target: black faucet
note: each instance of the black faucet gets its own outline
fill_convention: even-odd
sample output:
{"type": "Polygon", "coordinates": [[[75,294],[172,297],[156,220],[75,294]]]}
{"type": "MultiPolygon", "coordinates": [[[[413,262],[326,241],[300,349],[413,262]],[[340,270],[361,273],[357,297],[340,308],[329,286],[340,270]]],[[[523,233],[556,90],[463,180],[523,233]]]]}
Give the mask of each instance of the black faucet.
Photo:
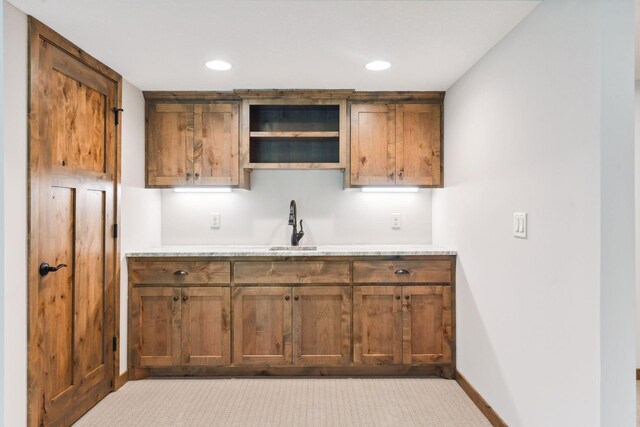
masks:
{"type": "Polygon", "coordinates": [[[292,234],[291,239],[291,246],[298,246],[300,240],[304,235],[303,227],[302,224],[303,220],[300,220],[300,232],[297,231],[297,212],[296,203],[293,199],[290,204],[290,208],[289,219],[288,224],[293,226],[292,234]]]}

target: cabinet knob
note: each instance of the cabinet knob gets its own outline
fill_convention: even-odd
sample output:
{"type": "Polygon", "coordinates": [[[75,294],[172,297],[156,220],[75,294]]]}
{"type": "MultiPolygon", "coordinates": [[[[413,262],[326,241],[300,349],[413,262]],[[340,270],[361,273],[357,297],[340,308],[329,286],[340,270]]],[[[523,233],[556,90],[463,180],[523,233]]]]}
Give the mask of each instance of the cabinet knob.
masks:
{"type": "Polygon", "coordinates": [[[174,274],[176,276],[187,276],[188,274],[188,272],[184,270],[177,270],[179,271],[175,271],[174,274]]]}
{"type": "Polygon", "coordinates": [[[395,298],[397,300],[399,300],[401,298],[400,295],[396,295],[395,298]]]}
{"type": "Polygon", "coordinates": [[[409,294],[408,296],[407,294],[405,297],[406,300],[409,300],[410,298],[409,294]]]}
{"type": "Polygon", "coordinates": [[[184,301],[186,301],[190,298],[189,297],[185,295],[185,296],[182,297],[183,302],[184,301]]]}
{"type": "Polygon", "coordinates": [[[410,272],[408,270],[404,269],[399,269],[395,271],[395,274],[400,275],[406,274],[410,274],[410,272]]]}
{"type": "Polygon", "coordinates": [[[178,301],[179,299],[179,297],[178,296],[174,296],[173,299],[173,301],[178,301]]]}
{"type": "Polygon", "coordinates": [[[291,300],[290,299],[290,296],[288,295],[287,295],[283,298],[287,301],[291,300]]]}
{"type": "Polygon", "coordinates": [[[299,296],[294,296],[294,300],[297,301],[299,300],[299,296]]]}
{"type": "Polygon", "coordinates": [[[189,181],[191,178],[191,173],[186,173],[186,181],[189,181]]]}
{"type": "Polygon", "coordinates": [[[394,172],[390,173],[388,177],[390,179],[388,180],[393,180],[394,178],[394,172]]]}
{"type": "Polygon", "coordinates": [[[199,179],[200,175],[199,173],[195,173],[194,176],[194,180],[198,181],[197,180],[199,179]]]}
{"type": "Polygon", "coordinates": [[[402,180],[404,175],[404,171],[402,170],[398,172],[398,177],[402,180]]]}

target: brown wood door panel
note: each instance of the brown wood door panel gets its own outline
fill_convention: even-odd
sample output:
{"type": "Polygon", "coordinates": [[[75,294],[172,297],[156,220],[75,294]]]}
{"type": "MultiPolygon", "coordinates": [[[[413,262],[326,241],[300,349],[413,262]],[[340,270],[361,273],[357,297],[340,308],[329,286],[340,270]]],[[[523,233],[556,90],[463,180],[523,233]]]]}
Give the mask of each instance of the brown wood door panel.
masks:
{"type": "Polygon", "coordinates": [[[117,215],[118,155],[119,131],[115,125],[113,109],[119,105],[121,93],[119,76],[37,21],[30,17],[29,177],[29,288],[28,425],[69,425],[111,390],[116,358],[111,343],[116,333],[116,274],[119,268],[118,245],[111,233],[117,215]],[[59,270],[40,277],[39,266],[42,261],[54,266],[67,264],[59,270]]]}
{"type": "Polygon", "coordinates": [[[396,168],[397,184],[404,185],[439,186],[442,184],[441,155],[441,104],[401,104],[396,106],[396,168]]]}
{"type": "Polygon", "coordinates": [[[230,262],[224,262],[179,261],[134,261],[131,266],[130,275],[132,283],[136,285],[150,285],[155,286],[164,284],[169,285],[224,284],[230,284],[230,262]]]}
{"type": "Polygon", "coordinates": [[[134,356],[138,362],[138,366],[146,367],[179,365],[181,361],[181,288],[161,287],[137,287],[132,290],[133,305],[138,308],[132,315],[132,330],[136,337],[135,341],[134,356]]]}
{"type": "Polygon", "coordinates": [[[288,365],[292,364],[291,309],[291,287],[238,287],[233,290],[233,313],[234,347],[233,356],[234,364],[243,365],[288,365]]]}
{"type": "Polygon", "coordinates": [[[194,109],[194,183],[201,185],[238,185],[239,177],[239,162],[238,158],[239,136],[239,104],[195,104],[194,109]]]}
{"type": "Polygon", "coordinates": [[[181,316],[182,334],[182,363],[186,365],[223,366],[230,364],[230,288],[226,287],[219,288],[182,288],[182,311],[181,316]]]}
{"type": "Polygon", "coordinates": [[[351,104],[351,129],[350,136],[351,158],[351,185],[395,185],[395,141],[396,135],[395,106],[390,104],[351,104]]]}
{"type": "Polygon", "coordinates": [[[293,288],[293,341],[294,365],[349,365],[351,357],[351,289],[347,286],[334,286],[312,287],[303,287],[293,288]]]}
{"type": "Polygon", "coordinates": [[[354,363],[378,365],[389,364],[402,364],[402,315],[401,286],[354,286],[353,291],[354,345],[354,363]]]}
{"type": "Polygon", "coordinates": [[[354,261],[353,268],[354,282],[359,283],[451,283],[452,277],[451,264],[449,260],[441,261],[401,261],[354,261]]]}
{"type": "Polygon", "coordinates": [[[350,280],[350,263],[347,261],[274,261],[264,262],[257,261],[253,262],[234,262],[234,283],[245,284],[286,284],[309,283],[348,284],[350,280]]]}
{"type": "Polygon", "coordinates": [[[160,103],[147,105],[147,145],[146,152],[147,174],[147,185],[152,186],[167,186],[193,184],[194,172],[193,154],[194,144],[194,106],[190,104],[167,104],[160,103]]]}
{"type": "Polygon", "coordinates": [[[446,364],[452,362],[452,327],[451,286],[407,286],[402,288],[403,300],[403,364],[446,364]]]}

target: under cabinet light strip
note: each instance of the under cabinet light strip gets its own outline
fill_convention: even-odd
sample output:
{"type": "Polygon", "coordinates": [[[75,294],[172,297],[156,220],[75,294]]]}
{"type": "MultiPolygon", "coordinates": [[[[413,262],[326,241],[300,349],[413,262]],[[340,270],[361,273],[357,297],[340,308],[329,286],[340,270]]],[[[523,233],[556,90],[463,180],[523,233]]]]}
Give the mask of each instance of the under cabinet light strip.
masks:
{"type": "Polygon", "coordinates": [[[418,187],[362,187],[361,190],[362,192],[373,193],[414,193],[418,192],[418,187]]]}
{"type": "Polygon", "coordinates": [[[176,187],[173,192],[180,193],[229,193],[233,190],[229,187],[176,187]]]}

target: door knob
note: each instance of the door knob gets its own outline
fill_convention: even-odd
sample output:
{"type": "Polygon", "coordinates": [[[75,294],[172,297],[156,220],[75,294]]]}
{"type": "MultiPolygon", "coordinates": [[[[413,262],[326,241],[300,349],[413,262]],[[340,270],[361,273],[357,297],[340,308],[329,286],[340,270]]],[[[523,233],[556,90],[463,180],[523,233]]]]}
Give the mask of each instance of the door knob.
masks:
{"type": "Polygon", "coordinates": [[[44,262],[40,264],[39,269],[39,274],[43,277],[47,275],[51,272],[55,272],[62,268],[67,267],[67,265],[65,264],[60,264],[54,267],[45,262],[44,262]]]}

